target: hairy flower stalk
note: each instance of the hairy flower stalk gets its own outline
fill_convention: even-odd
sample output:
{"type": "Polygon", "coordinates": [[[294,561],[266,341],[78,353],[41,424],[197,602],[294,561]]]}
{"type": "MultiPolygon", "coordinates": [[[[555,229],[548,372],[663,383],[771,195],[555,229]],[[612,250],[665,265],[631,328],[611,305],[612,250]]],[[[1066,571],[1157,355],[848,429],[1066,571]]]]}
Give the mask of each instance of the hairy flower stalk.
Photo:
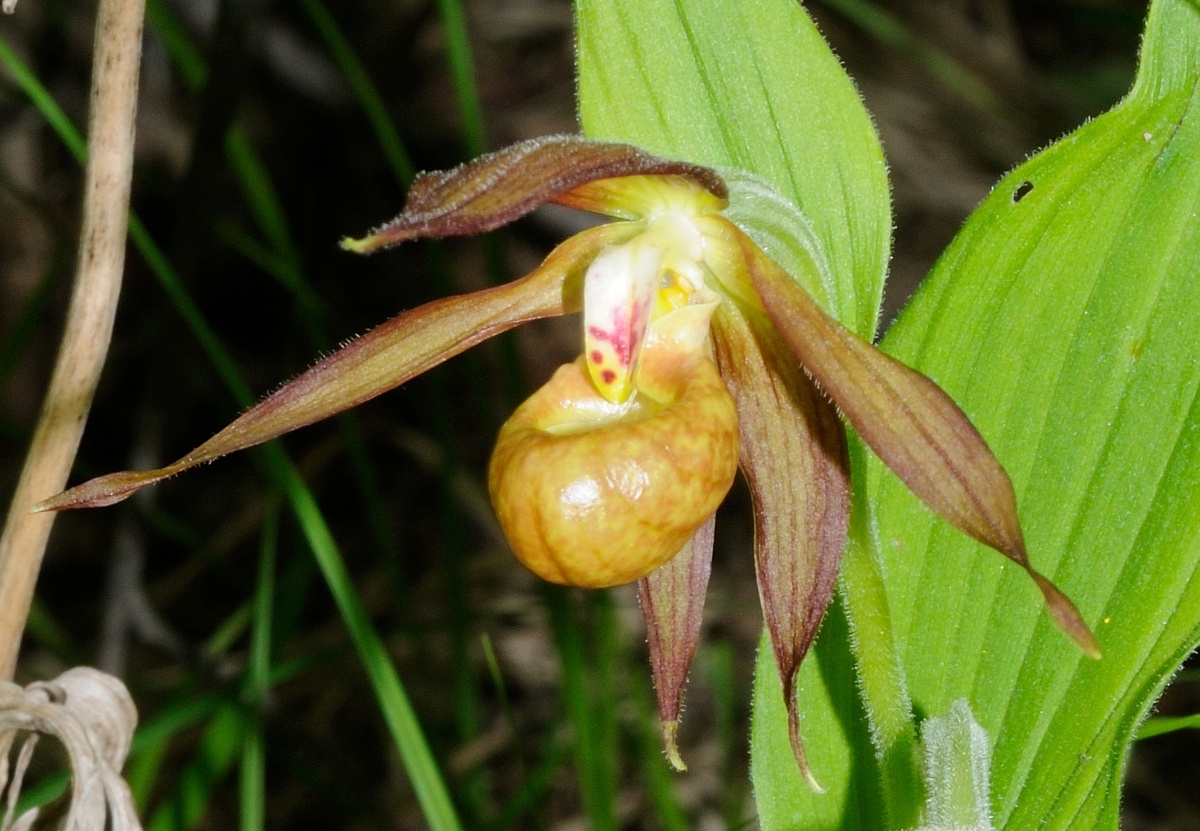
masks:
{"type": "Polygon", "coordinates": [[[538,269],[514,283],[428,304],[395,317],[316,364],[178,461],[159,470],[115,473],[85,483],[40,503],[40,511],[108,505],[180,471],[328,417],[381,394],[499,332],[536,318],[583,311],[583,350],[578,359],[562,368],[503,425],[489,469],[489,491],[502,527],[517,557],[539,576],[560,584],[600,587],[637,581],[649,634],[650,654],[668,759],[683,769],[675,741],[684,683],[696,647],[712,552],[713,517],[740,467],[748,484],[754,506],[756,571],[765,621],[786,697],[792,746],[799,766],[815,788],[800,738],[795,679],[831,599],[847,534],[850,490],[844,419],[917,496],[947,521],[1021,565],[1035,581],[1055,622],[1090,656],[1100,655],[1094,638],[1071,601],[1029,564],[1010,480],[967,417],[935,383],[879,351],[830,317],[801,286],[725,216],[726,184],[710,169],[654,157],[630,146],[559,135],[515,145],[454,170],[418,176],[401,214],[363,239],[343,241],[343,247],[363,254],[416,238],[479,233],[501,226],[548,202],[604,214],[619,220],[581,233],[558,246],[538,269]]]}

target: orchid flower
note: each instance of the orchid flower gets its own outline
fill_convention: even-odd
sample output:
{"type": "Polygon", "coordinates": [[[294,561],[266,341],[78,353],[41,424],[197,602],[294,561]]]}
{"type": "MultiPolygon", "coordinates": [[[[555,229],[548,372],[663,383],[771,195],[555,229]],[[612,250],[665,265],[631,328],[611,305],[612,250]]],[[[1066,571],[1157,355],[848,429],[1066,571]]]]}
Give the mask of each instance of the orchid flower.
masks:
{"type": "Polygon", "coordinates": [[[832,596],[847,533],[850,491],[845,421],[926,505],[965,533],[1004,554],[1030,573],[1056,623],[1091,656],[1099,655],[1093,636],[1070,600],[1029,564],[1010,479],[966,416],[933,381],[894,360],[839,323],[727,216],[727,184],[711,169],[654,157],[632,146],[559,135],[518,144],[450,171],[423,174],[415,181],[402,214],[362,239],[342,241],[346,249],[364,254],[414,239],[480,233],[506,224],[548,202],[607,215],[617,221],[585,230],[556,247],[537,270],[509,284],[433,302],[385,322],[313,366],[178,461],[159,470],[115,473],[89,481],[40,504],[41,511],[107,505],[186,469],[342,412],[399,385],[488,338],[530,320],[582,311],[583,352],[524,403],[502,428],[487,474],[491,499],[512,550],[533,572],[554,583],[598,588],[637,581],[649,634],[650,654],[668,759],[683,770],[675,739],[684,682],[695,650],[712,554],[714,514],[741,468],[753,500],[755,561],[762,608],[787,703],[791,744],[800,767],[813,786],[800,738],[795,679],[832,596]]]}

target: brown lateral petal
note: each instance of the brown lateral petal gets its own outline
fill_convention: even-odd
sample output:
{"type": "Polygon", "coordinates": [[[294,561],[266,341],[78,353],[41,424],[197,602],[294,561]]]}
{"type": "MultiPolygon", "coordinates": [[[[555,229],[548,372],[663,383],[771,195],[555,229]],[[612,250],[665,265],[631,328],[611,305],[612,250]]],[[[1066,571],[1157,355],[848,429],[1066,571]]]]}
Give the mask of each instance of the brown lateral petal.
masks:
{"type": "Polygon", "coordinates": [[[112,505],[125,499],[143,487],[235,451],[242,450],[345,411],[398,386],[484,340],[530,320],[578,311],[580,299],[578,282],[591,259],[606,245],[621,242],[630,230],[614,223],[588,230],[560,244],[537,270],[517,281],[478,292],[441,299],[400,314],[346,345],[279,389],[181,459],[159,470],[120,472],[96,478],[46,500],[34,508],[39,511],[112,505]]]}
{"type": "Polygon", "coordinates": [[[931,380],[880,351],[828,316],[797,282],[787,275],[749,239],[739,233],[739,241],[753,284],[769,316],[801,362],[873,450],[926,505],[968,535],[1000,551],[1027,571],[1041,590],[1052,618],[1091,658],[1100,657],[1094,637],[1071,601],[1030,566],[1016,508],[1016,499],[1010,479],[972,423],[951,398],[931,380]]]}
{"type": "Polygon", "coordinates": [[[732,302],[725,302],[714,316],[713,333],[718,363],[737,405],[741,430],[741,464],[751,492],[755,519],[755,558],[762,608],[783,686],[789,717],[789,733],[795,758],[812,789],[821,790],[811,772],[801,743],[796,685],[800,664],[814,639],[832,596],[846,540],[849,512],[849,464],[843,427],[834,409],[806,377],[761,311],[740,309],[732,302]]]}
{"type": "Polygon", "coordinates": [[[452,170],[421,173],[412,185],[402,213],[361,240],[343,239],[343,247],[363,254],[414,239],[478,234],[503,226],[573,189],[597,180],[638,175],[683,176],[723,199],[726,193],[724,183],[715,172],[699,166],[661,159],[630,145],[592,140],[579,135],[556,135],[524,141],[484,156],[452,170]]]}
{"type": "Polygon", "coordinates": [[[639,599],[646,621],[651,665],[667,758],[678,772],[687,769],[679,753],[676,738],[684,688],[699,639],[704,601],[710,574],[715,520],[715,515],[705,522],[676,556],[638,582],[639,599]]]}

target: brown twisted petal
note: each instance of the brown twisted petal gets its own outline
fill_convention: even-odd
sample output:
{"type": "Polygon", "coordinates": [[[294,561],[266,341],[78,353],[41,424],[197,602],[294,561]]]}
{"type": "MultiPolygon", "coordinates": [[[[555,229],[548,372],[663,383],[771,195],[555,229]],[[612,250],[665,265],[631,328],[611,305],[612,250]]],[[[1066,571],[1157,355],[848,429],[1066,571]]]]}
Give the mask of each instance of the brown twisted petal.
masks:
{"type": "Polygon", "coordinates": [[[752,283],[766,311],[791,349],[879,458],[931,509],[968,535],[1008,556],[1029,573],[1042,593],[1052,619],[1093,659],[1101,656],[1095,638],[1070,599],[1030,565],[1017,513],[1015,495],[1010,479],[972,423],[952,399],[930,379],[886,355],[828,316],[801,286],[740,232],[736,234],[752,283]]]}
{"type": "Polygon", "coordinates": [[[814,388],[761,311],[741,307],[733,301],[724,303],[714,316],[712,332],[718,363],[737,404],[741,431],[741,465],[751,492],[755,523],[755,559],[762,609],[782,682],[789,719],[789,735],[796,760],[811,788],[821,790],[811,772],[801,743],[796,685],[800,665],[816,635],[832,596],[846,540],[849,512],[849,469],[844,430],[831,404],[814,388]]]}
{"type": "MultiPolygon", "coordinates": [[[[471,235],[493,230],[511,222],[550,201],[560,201],[570,190],[599,180],[646,175],[681,177],[722,200],[728,195],[724,182],[713,170],[695,165],[658,158],[632,145],[597,141],[578,135],[557,135],[520,142],[454,169],[420,174],[411,187],[402,213],[361,240],[343,240],[343,247],[363,254],[413,239],[471,235]]],[[[604,202],[581,196],[588,204],[578,206],[608,214],[604,202]]],[[[620,209],[610,215],[622,216],[620,209]]]]}
{"type": "Polygon", "coordinates": [[[699,639],[705,596],[711,570],[715,520],[712,515],[696,532],[678,553],[663,565],[638,581],[639,599],[646,621],[650,658],[667,759],[677,771],[687,770],[679,752],[676,738],[684,687],[699,639]]]}
{"type": "Polygon", "coordinates": [[[396,316],[338,350],[260,402],[199,447],[172,464],[157,470],[120,472],[93,479],[40,503],[35,510],[56,510],[110,505],[124,500],[143,487],[235,451],[242,450],[342,412],[394,388],[488,338],[533,319],[578,311],[580,304],[579,282],[587,265],[604,246],[621,242],[634,230],[616,224],[596,227],[569,239],[556,248],[538,269],[517,281],[475,293],[442,299],[396,316]]]}
{"type": "Polygon", "coordinates": [[[653,402],[639,392],[633,407],[610,404],[594,390],[582,358],[562,368],[512,415],[502,428],[489,467],[489,491],[498,519],[517,557],[536,574],[551,582],[593,588],[621,585],[644,577],[676,554],[716,509],[729,489],[737,469],[737,413],[713,363],[701,354],[685,354],[651,346],[644,354],[638,380],[672,392],[671,399],[653,402]]]}

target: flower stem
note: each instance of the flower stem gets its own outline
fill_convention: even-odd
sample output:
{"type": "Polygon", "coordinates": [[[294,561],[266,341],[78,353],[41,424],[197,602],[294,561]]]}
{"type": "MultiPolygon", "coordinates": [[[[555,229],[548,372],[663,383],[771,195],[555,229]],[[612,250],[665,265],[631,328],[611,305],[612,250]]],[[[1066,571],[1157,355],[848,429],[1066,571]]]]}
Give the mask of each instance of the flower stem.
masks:
{"type": "Polygon", "coordinates": [[[0,679],[12,679],[38,572],[54,518],[54,513],[29,514],[30,506],[63,489],[71,469],[111,337],[123,270],[132,163],[144,0],[101,0],[97,13],[89,122],[88,160],[85,173],[83,213],[75,283],[57,362],[0,541],[0,679]]]}
{"type": "Polygon", "coordinates": [[[853,493],[848,544],[844,555],[841,576],[841,588],[852,632],[851,643],[856,662],[860,690],[870,719],[871,733],[880,767],[889,829],[910,828],[917,824],[922,795],[916,733],[909,697],[893,631],[886,593],[877,553],[877,540],[873,531],[865,476],[867,455],[865,447],[857,435],[849,435],[853,493]]]}

